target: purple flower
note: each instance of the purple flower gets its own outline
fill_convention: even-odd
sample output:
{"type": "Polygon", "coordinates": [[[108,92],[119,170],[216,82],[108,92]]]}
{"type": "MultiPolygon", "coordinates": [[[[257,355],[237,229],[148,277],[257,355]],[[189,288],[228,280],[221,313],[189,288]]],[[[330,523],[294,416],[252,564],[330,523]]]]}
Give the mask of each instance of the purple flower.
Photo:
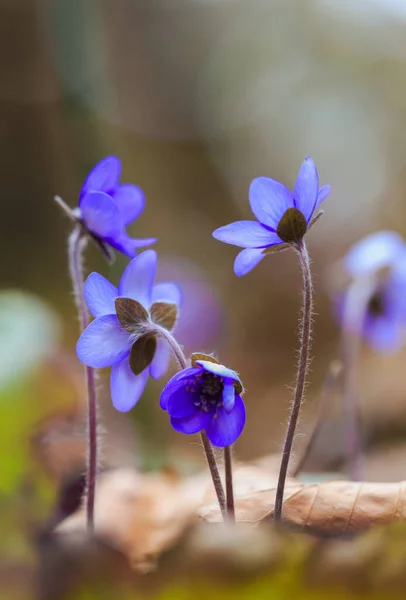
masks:
{"type": "Polygon", "coordinates": [[[293,194],[289,189],[282,184],[270,178],[262,177],[254,179],[250,186],[249,197],[251,208],[258,221],[240,221],[221,227],[213,232],[214,237],[223,242],[245,248],[237,256],[234,265],[235,275],[242,276],[249,272],[270,252],[285,249],[301,240],[307,231],[319,217],[322,213],[313,218],[315,211],[330,193],[330,186],[326,185],[319,189],[318,173],[315,162],[308,156],[300,167],[293,194]]]}
{"type": "Polygon", "coordinates": [[[207,360],[192,360],[193,366],[177,373],[167,384],[162,392],[160,400],[161,408],[169,412],[171,424],[176,431],[187,434],[193,434],[204,430],[212,444],[219,447],[229,446],[240,436],[245,424],[246,415],[245,408],[241,395],[243,388],[238,375],[230,369],[214,361],[212,357],[207,356],[207,360]]]}
{"type": "Polygon", "coordinates": [[[125,412],[131,409],[138,401],[141,396],[150,374],[154,379],[160,378],[167,370],[170,358],[170,350],[164,339],[157,339],[159,328],[173,330],[181,300],[179,288],[173,283],[168,282],[154,285],[157,262],[157,253],[152,250],[147,250],[132,260],[126,268],[121,278],[118,289],[98,273],[92,273],[86,281],[84,292],[87,304],[95,319],[85,330],[79,338],[76,349],[78,358],[85,364],[94,368],[112,367],[110,384],[113,404],[117,410],[125,412]]]}
{"type": "Polygon", "coordinates": [[[79,206],[71,211],[66,205],[64,207],[73,219],[81,223],[92,239],[96,242],[107,257],[111,258],[109,247],[113,248],[132,258],[136,255],[138,248],[142,248],[155,243],[156,238],[137,239],[131,238],[126,231],[126,227],[139,217],[145,207],[145,197],[143,191],[136,185],[119,183],[121,171],[121,162],[116,156],[109,156],[102,160],[91,170],[84,183],[79,195],[79,206]]]}
{"type": "MultiPolygon", "coordinates": [[[[382,352],[391,352],[399,349],[403,345],[406,322],[406,246],[400,235],[391,231],[381,231],[368,236],[353,246],[346,255],[343,261],[345,269],[350,278],[361,285],[369,285],[372,291],[368,300],[363,320],[361,336],[375,349],[382,352]]],[[[352,329],[352,323],[345,322],[345,309],[348,292],[343,292],[334,300],[339,320],[347,331],[352,329]]]]}

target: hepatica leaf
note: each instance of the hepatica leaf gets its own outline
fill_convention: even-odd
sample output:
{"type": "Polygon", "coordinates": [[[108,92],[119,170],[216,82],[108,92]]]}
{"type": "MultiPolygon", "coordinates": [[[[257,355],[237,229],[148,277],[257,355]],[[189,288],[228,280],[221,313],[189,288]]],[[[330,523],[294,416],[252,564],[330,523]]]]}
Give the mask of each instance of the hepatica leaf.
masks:
{"type": "Polygon", "coordinates": [[[0,389],[27,375],[34,367],[42,361],[54,346],[58,338],[59,326],[58,320],[54,312],[36,296],[16,290],[7,290],[0,293],[0,389]]]}

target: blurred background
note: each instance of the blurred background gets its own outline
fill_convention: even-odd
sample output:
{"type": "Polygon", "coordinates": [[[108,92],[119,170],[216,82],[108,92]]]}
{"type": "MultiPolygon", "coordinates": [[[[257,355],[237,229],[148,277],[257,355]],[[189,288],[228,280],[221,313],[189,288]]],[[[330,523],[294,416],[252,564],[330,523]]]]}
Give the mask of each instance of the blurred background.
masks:
{"type": "MultiPolygon", "coordinates": [[[[58,517],[57,493],[61,483],[84,471],[84,397],[82,368],[74,354],[78,325],[67,269],[66,244],[71,225],[52,200],[57,193],[74,208],[84,178],[94,164],[111,153],[121,157],[124,180],[141,185],[147,196],[146,212],[128,229],[134,237],[158,236],[159,280],[173,279],[182,286],[185,304],[178,332],[186,350],[215,351],[221,361],[237,370],[245,383],[248,418],[245,432],[237,446],[239,460],[280,452],[297,358],[297,318],[300,307],[301,279],[296,257],[289,252],[267,258],[252,273],[239,280],[232,271],[237,248],[219,243],[210,236],[214,229],[237,219],[251,219],[247,191],[252,178],[265,174],[293,187],[299,165],[308,154],[317,162],[321,185],[332,184],[332,194],[324,205],[325,215],[308,236],[317,293],[312,371],[307,403],[300,426],[303,434],[311,432],[320,391],[329,362],[338,356],[339,336],[329,301],[329,274],[332,266],[355,240],[376,229],[393,229],[406,235],[406,3],[397,0],[146,0],[0,0],[0,173],[2,182],[0,332],[0,520],[8,574],[33,561],[32,538],[37,530],[58,517]]],[[[376,481],[405,479],[406,406],[404,354],[383,357],[363,348],[359,377],[366,456],[366,477],[376,481]]],[[[126,465],[152,469],[171,464],[192,472],[201,460],[199,443],[173,433],[157,401],[164,382],[149,382],[144,398],[130,415],[115,414],[108,395],[107,373],[100,374],[99,393],[106,467],[126,465]]],[[[328,418],[309,469],[342,469],[345,449],[340,429],[340,394],[332,395],[328,418]]],[[[86,255],[87,271],[100,271],[116,284],[127,261],[120,255],[110,268],[91,246],[86,255]]]]}

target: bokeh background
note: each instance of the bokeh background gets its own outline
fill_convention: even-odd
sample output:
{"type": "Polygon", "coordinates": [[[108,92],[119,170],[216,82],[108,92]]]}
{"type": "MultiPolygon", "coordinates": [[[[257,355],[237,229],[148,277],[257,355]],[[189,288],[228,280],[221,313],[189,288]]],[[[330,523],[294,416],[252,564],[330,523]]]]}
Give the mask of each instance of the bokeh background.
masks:
{"type": "MultiPolygon", "coordinates": [[[[33,541],[36,532],[58,516],[57,493],[62,481],[84,470],[84,397],[81,366],[73,353],[79,329],[67,270],[66,241],[71,225],[52,200],[57,193],[75,207],[80,186],[91,167],[103,157],[115,153],[123,162],[123,180],[141,185],[147,196],[146,212],[129,229],[134,237],[158,236],[159,280],[174,279],[184,288],[185,308],[178,335],[187,350],[215,351],[221,360],[240,372],[246,388],[248,419],[245,432],[237,446],[238,458],[245,459],[280,451],[295,372],[301,277],[295,255],[289,252],[269,257],[245,278],[236,278],[231,267],[238,249],[216,242],[210,235],[217,226],[251,216],[246,192],[253,177],[268,175],[292,187],[301,161],[309,154],[317,161],[321,185],[330,183],[333,191],[325,206],[325,215],[308,236],[317,295],[312,370],[307,403],[300,426],[303,433],[311,432],[321,387],[329,363],[339,355],[339,335],[329,301],[332,267],[354,241],[376,229],[391,229],[406,234],[406,4],[399,0],[58,0],[0,0],[0,174],[2,185],[0,296],[0,514],[5,580],[15,581],[18,570],[34,564],[33,541]]],[[[406,430],[405,355],[379,356],[363,348],[359,377],[367,477],[376,481],[404,479],[406,430]]],[[[98,381],[106,467],[129,465],[152,469],[171,463],[190,471],[200,464],[200,448],[197,441],[174,434],[157,402],[163,382],[150,382],[141,402],[131,415],[117,415],[111,408],[104,372],[98,381]]],[[[341,433],[339,392],[331,395],[328,421],[310,462],[310,469],[345,469],[345,441],[341,433]]],[[[122,256],[109,268],[91,246],[86,255],[87,271],[97,270],[116,283],[127,261],[122,256]]]]}

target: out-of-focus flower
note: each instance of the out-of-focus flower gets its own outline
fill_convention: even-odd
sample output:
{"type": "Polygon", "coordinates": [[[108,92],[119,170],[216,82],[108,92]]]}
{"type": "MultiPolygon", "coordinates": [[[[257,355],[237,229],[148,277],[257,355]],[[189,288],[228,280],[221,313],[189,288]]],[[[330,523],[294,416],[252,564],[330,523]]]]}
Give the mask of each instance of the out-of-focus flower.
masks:
{"type": "Polygon", "coordinates": [[[213,232],[214,237],[223,242],[245,248],[237,256],[234,265],[236,275],[241,276],[252,270],[268,253],[284,249],[299,242],[322,213],[313,217],[315,211],[330,193],[330,186],[326,185],[319,189],[318,173],[315,162],[308,156],[300,167],[293,194],[286,186],[272,179],[265,177],[261,177],[254,179],[250,186],[249,197],[251,208],[258,221],[240,221],[221,227],[213,232]]]}
{"type": "Polygon", "coordinates": [[[156,238],[136,239],[130,237],[125,228],[140,216],[145,206],[145,199],[144,192],[136,185],[119,183],[121,171],[121,162],[116,156],[109,156],[99,162],[91,171],[87,177],[80,191],[78,207],[70,211],[58,198],[59,203],[70,213],[71,218],[81,223],[86,231],[102,249],[109,256],[109,246],[132,258],[136,255],[138,249],[148,246],[156,242],[156,238]]]}
{"type": "Polygon", "coordinates": [[[176,374],[167,384],[162,392],[160,400],[161,408],[167,411],[170,416],[171,425],[177,431],[187,434],[193,434],[204,430],[212,444],[219,447],[224,447],[233,444],[241,433],[245,424],[246,415],[244,403],[241,397],[243,389],[240,379],[234,371],[220,364],[211,357],[204,355],[192,355],[192,367],[183,370],[176,374]]]}
{"type": "Polygon", "coordinates": [[[346,306],[352,285],[358,285],[361,290],[361,297],[363,287],[370,291],[367,299],[360,333],[372,347],[379,351],[386,352],[398,350],[403,345],[406,322],[406,246],[400,235],[391,231],[382,231],[370,235],[355,244],[349,251],[343,260],[344,267],[353,282],[346,291],[341,293],[334,299],[337,313],[341,325],[346,329],[352,330],[352,322],[346,321],[346,306]]]}
{"type": "Polygon", "coordinates": [[[156,379],[160,378],[167,370],[170,358],[170,350],[167,343],[162,339],[157,339],[159,327],[170,331],[174,329],[181,300],[180,289],[173,283],[168,282],[154,285],[157,262],[157,253],[152,250],[147,250],[132,260],[126,268],[121,278],[118,289],[98,273],[91,273],[85,284],[85,298],[88,306],[95,319],[85,330],[80,337],[77,344],[77,357],[85,364],[94,368],[113,367],[110,380],[113,405],[120,411],[128,411],[136,404],[143,392],[149,375],[156,379]]]}

